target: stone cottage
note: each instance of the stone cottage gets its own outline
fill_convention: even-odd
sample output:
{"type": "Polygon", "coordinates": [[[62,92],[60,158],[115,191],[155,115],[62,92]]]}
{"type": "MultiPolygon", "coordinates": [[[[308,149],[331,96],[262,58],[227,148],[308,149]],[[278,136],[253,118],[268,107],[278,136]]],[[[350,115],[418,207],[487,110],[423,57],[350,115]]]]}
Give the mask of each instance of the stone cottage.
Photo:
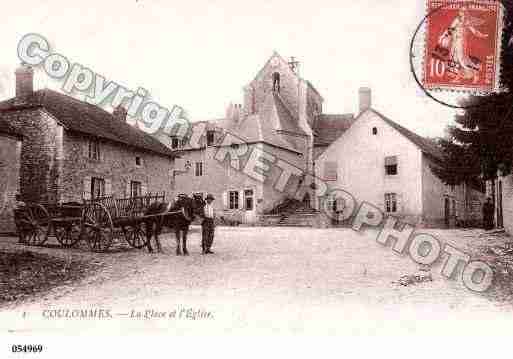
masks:
{"type": "Polygon", "coordinates": [[[118,109],[112,114],[100,108],[49,89],[33,91],[33,70],[27,66],[22,66],[16,72],[16,97],[0,103],[0,120],[7,123],[19,133],[23,134],[24,140],[21,146],[20,191],[24,201],[50,203],[73,201],[80,201],[84,198],[109,195],[121,197],[140,195],[148,192],[165,192],[167,198],[173,193],[172,172],[175,157],[172,151],[148,134],[126,123],[126,111],[118,109]]]}

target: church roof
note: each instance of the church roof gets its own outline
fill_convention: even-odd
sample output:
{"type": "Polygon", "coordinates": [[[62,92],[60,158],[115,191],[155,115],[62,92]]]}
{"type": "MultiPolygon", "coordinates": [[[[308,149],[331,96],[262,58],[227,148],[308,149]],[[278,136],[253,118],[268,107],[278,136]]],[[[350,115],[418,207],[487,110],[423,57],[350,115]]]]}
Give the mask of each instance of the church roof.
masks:
{"type": "MultiPolygon", "coordinates": [[[[284,103],[278,94],[269,92],[259,113],[246,116],[241,115],[240,119],[230,118],[219,119],[210,121],[202,121],[207,124],[207,130],[216,129],[229,133],[246,143],[263,143],[296,153],[302,153],[301,149],[297,148],[293,141],[287,139],[291,136],[296,137],[303,137],[307,135],[303,129],[298,125],[298,119],[284,103]]],[[[197,148],[185,147],[184,150],[200,149],[204,144],[199,144],[197,148]]]]}
{"type": "Polygon", "coordinates": [[[314,131],[314,146],[328,146],[338,138],[351,126],[354,121],[354,117],[353,114],[322,114],[317,117],[315,122],[314,131]]]}
{"type": "Polygon", "coordinates": [[[132,147],[162,155],[174,157],[173,152],[155,138],[147,133],[115,118],[112,114],[99,107],[49,89],[45,89],[34,92],[23,105],[16,103],[15,98],[0,103],[0,111],[5,110],[13,110],[34,107],[42,107],[64,126],[65,129],[127,145],[132,147]]]}

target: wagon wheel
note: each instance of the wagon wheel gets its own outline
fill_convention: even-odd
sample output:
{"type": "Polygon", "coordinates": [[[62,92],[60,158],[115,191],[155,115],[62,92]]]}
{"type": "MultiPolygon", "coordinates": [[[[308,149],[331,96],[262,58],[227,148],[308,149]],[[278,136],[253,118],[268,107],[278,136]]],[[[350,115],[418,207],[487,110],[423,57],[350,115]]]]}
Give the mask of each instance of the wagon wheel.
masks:
{"type": "Polygon", "coordinates": [[[114,237],[114,230],[112,218],[105,206],[99,203],[92,203],[83,210],[81,234],[88,244],[91,250],[97,252],[104,252],[108,250],[112,244],[114,237]]]}
{"type": "Polygon", "coordinates": [[[41,245],[45,243],[48,238],[50,223],[50,217],[48,211],[41,205],[37,204],[26,207],[18,213],[17,225],[20,227],[18,230],[20,241],[22,243],[30,245],[41,245]]]}
{"type": "Polygon", "coordinates": [[[147,245],[147,240],[145,228],[145,224],[140,221],[135,221],[129,225],[122,227],[123,232],[125,239],[129,244],[131,246],[135,248],[140,249],[147,245]]]}
{"type": "Polygon", "coordinates": [[[63,225],[55,225],[55,234],[56,238],[61,245],[62,246],[68,248],[73,246],[80,240],[81,236],[80,237],[81,231],[80,224],[75,222],[70,222],[72,223],[67,223],[63,225]]]}

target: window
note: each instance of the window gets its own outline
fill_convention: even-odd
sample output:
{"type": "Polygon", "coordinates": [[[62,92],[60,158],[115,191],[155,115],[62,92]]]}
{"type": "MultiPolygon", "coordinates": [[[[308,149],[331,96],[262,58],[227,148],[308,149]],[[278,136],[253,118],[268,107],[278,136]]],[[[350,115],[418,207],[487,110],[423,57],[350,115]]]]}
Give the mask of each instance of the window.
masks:
{"type": "Polygon", "coordinates": [[[385,196],[385,211],[388,213],[393,213],[397,212],[397,194],[395,193],[386,193],[385,196]]]}
{"type": "Polygon", "coordinates": [[[138,181],[131,181],[130,184],[130,191],[131,197],[138,197],[142,196],[142,183],[138,181]]]}
{"type": "Polygon", "coordinates": [[[182,147],[186,147],[188,143],[188,139],[189,140],[187,137],[183,137],[181,140],[181,145],[182,147]]]}
{"type": "Polygon", "coordinates": [[[203,176],[203,163],[201,162],[196,162],[195,165],[195,176],[203,176]]]}
{"type": "Polygon", "coordinates": [[[179,140],[177,137],[172,137],[171,140],[171,148],[174,149],[178,149],[180,141],[179,140]]]}
{"type": "Polygon", "coordinates": [[[397,156],[387,156],[389,157],[385,157],[385,171],[386,175],[397,175],[398,171],[397,158],[397,156]]]}
{"type": "Polygon", "coordinates": [[[229,194],[229,209],[238,209],[239,207],[239,192],[237,191],[230,191],[229,194]]]}
{"type": "Polygon", "coordinates": [[[273,92],[280,92],[280,75],[278,72],[274,72],[272,75],[273,87],[273,92]]]}
{"type": "Polygon", "coordinates": [[[327,181],[336,181],[337,179],[338,166],[337,162],[331,161],[326,161],[324,164],[324,180],[327,181]]]}
{"type": "Polygon", "coordinates": [[[91,139],[89,142],[89,158],[95,160],[100,160],[100,145],[99,141],[95,139],[91,139]]]}
{"type": "Polygon", "coordinates": [[[207,132],[207,146],[213,146],[215,141],[215,131],[210,130],[208,131],[207,132]]]}
{"type": "Polygon", "coordinates": [[[377,135],[378,131],[376,127],[373,127],[372,129],[372,133],[373,135],[377,135]]]}
{"type": "Polygon", "coordinates": [[[239,158],[234,158],[236,159],[230,159],[230,166],[235,169],[238,170],[240,170],[240,163],[239,158]]]}
{"type": "Polygon", "coordinates": [[[254,209],[254,194],[253,190],[245,190],[244,192],[244,196],[245,210],[250,211],[254,209]]]}
{"type": "Polygon", "coordinates": [[[136,166],[142,166],[142,161],[141,157],[137,157],[135,158],[136,166]]]}
{"type": "Polygon", "coordinates": [[[98,178],[95,177],[91,178],[91,198],[93,199],[106,196],[105,195],[105,180],[101,178],[98,178]]]}

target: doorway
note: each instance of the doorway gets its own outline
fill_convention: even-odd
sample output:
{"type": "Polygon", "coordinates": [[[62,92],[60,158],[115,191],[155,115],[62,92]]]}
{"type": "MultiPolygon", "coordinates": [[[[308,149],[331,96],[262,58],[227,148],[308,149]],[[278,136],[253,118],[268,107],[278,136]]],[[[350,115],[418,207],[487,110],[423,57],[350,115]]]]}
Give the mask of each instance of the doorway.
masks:
{"type": "Polygon", "coordinates": [[[502,196],[502,190],[503,186],[502,181],[498,181],[497,204],[497,228],[503,228],[503,215],[502,196]]]}
{"type": "Polygon", "coordinates": [[[445,197],[444,200],[444,221],[446,226],[448,227],[450,222],[449,220],[450,216],[450,202],[449,198],[445,197]]]}

